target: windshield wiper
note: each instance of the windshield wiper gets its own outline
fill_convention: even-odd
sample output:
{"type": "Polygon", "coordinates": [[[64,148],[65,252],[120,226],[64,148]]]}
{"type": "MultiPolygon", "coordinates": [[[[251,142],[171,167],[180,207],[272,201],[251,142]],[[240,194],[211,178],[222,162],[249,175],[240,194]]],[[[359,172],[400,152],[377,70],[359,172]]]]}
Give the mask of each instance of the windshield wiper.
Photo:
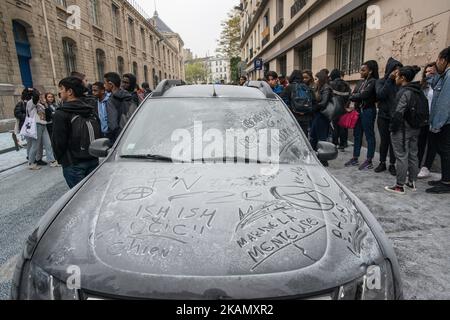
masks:
{"type": "Polygon", "coordinates": [[[261,164],[262,163],[260,160],[256,160],[256,161],[252,159],[240,157],[224,157],[222,158],[210,158],[194,159],[191,161],[196,162],[223,162],[246,163],[251,163],[249,162],[261,164]]]}
{"type": "Polygon", "coordinates": [[[163,162],[172,162],[177,161],[171,158],[166,156],[158,155],[146,154],[148,155],[120,155],[121,158],[130,159],[142,159],[158,161],[163,162]]]}

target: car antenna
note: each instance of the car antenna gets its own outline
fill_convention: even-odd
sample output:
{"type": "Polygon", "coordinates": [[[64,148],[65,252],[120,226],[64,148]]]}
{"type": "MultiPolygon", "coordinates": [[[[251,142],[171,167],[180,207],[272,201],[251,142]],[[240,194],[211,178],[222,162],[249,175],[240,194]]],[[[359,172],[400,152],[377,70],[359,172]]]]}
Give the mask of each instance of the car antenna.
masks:
{"type": "Polygon", "coordinates": [[[215,86],[213,83],[213,97],[218,97],[217,93],[216,92],[215,86]]]}

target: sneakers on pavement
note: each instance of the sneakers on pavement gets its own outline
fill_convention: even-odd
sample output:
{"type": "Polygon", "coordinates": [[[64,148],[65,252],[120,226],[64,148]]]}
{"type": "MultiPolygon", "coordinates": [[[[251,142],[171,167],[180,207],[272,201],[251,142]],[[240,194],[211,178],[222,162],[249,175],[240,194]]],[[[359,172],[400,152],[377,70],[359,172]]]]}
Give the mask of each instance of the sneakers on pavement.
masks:
{"type": "Polygon", "coordinates": [[[389,192],[401,195],[404,195],[406,193],[404,187],[397,185],[390,187],[389,186],[385,187],[385,190],[389,192]]]}
{"type": "Polygon", "coordinates": [[[417,191],[416,183],[414,182],[409,182],[405,184],[406,187],[412,191],[415,192],[417,191]]]}
{"type": "Polygon", "coordinates": [[[396,166],[392,164],[389,166],[389,171],[392,176],[397,176],[396,166]]]}
{"type": "Polygon", "coordinates": [[[36,171],[41,169],[41,167],[40,167],[35,163],[33,164],[29,164],[28,169],[31,170],[36,171]]]}
{"type": "Polygon", "coordinates": [[[374,170],[376,173],[380,173],[386,171],[387,169],[386,164],[383,162],[381,162],[378,167],[374,170]]]}
{"type": "Polygon", "coordinates": [[[360,171],[365,170],[369,170],[373,169],[373,164],[371,160],[366,160],[359,168],[360,171]]]}
{"type": "Polygon", "coordinates": [[[450,184],[445,184],[441,182],[440,183],[432,188],[426,190],[426,193],[431,194],[450,194],[450,184]]]}
{"type": "Polygon", "coordinates": [[[47,166],[48,163],[42,160],[38,160],[40,161],[36,161],[36,164],[40,166],[47,166]]]}
{"type": "Polygon", "coordinates": [[[420,171],[418,175],[418,178],[421,179],[425,179],[431,177],[431,173],[428,168],[424,167],[420,170],[420,171]]]}
{"type": "Polygon", "coordinates": [[[50,163],[50,167],[54,168],[58,167],[62,167],[61,166],[57,161],[54,161],[50,163]]]}
{"type": "Polygon", "coordinates": [[[429,180],[428,185],[432,187],[438,186],[443,183],[442,182],[441,180],[437,181],[430,181],[429,180]]]}
{"type": "Polygon", "coordinates": [[[358,166],[359,164],[359,162],[357,158],[352,158],[351,160],[346,163],[345,162],[345,167],[358,166]]]}

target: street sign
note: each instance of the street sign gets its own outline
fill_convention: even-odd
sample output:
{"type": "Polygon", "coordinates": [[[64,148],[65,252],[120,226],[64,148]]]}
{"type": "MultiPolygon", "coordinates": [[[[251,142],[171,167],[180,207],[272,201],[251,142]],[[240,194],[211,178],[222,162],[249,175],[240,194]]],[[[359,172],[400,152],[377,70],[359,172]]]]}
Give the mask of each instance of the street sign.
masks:
{"type": "Polygon", "coordinates": [[[254,69],[257,70],[262,70],[263,68],[263,60],[260,58],[256,59],[254,61],[254,69]]]}

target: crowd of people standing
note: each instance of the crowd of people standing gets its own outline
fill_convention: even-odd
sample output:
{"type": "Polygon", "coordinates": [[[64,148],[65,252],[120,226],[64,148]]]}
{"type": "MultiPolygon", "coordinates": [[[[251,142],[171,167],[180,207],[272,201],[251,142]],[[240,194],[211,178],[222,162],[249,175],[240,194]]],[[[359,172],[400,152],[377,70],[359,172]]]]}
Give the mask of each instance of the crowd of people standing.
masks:
{"type": "MultiPolygon", "coordinates": [[[[348,137],[349,129],[353,129],[354,144],[352,158],[345,163],[345,167],[356,167],[360,170],[373,170],[378,174],[387,171],[397,179],[394,185],[385,187],[386,191],[404,195],[407,189],[417,191],[416,180],[431,178],[431,171],[436,155],[440,154],[442,178],[436,181],[429,181],[429,187],[426,192],[432,194],[450,194],[450,47],[441,51],[435,62],[427,64],[423,69],[417,66],[406,66],[392,57],[387,62],[384,76],[380,78],[378,61],[371,60],[363,63],[360,70],[361,79],[352,90],[349,84],[345,81],[343,72],[337,69],[330,71],[324,68],[314,75],[310,70],[293,70],[288,82],[284,79],[280,80],[276,72],[270,70],[265,76],[265,80],[271,87],[273,91],[281,97],[293,113],[303,131],[308,138],[314,150],[317,150],[318,142],[331,140],[343,152],[348,146],[348,137]],[[379,164],[375,169],[374,162],[376,150],[376,137],[375,124],[380,135],[379,150],[379,164]],[[366,139],[367,153],[364,161],[360,161],[363,139],[366,139]],[[415,80],[422,69],[422,75],[419,81],[415,80]]],[[[244,86],[247,77],[241,77],[240,84],[244,86]]]]}
{"type": "MultiPolygon", "coordinates": [[[[345,75],[341,70],[321,70],[314,75],[310,70],[294,70],[289,78],[280,78],[274,70],[267,73],[265,79],[275,93],[281,97],[293,113],[304,133],[308,138],[313,149],[317,150],[320,141],[331,141],[343,152],[348,146],[349,129],[353,129],[354,142],[352,158],[345,163],[345,167],[356,167],[360,170],[373,170],[377,173],[388,172],[397,178],[395,185],[385,187],[386,191],[404,195],[407,189],[416,191],[417,178],[429,178],[436,155],[440,154],[442,177],[439,181],[429,181],[430,188],[425,191],[432,194],[450,194],[450,46],[441,52],[436,61],[425,66],[420,81],[414,81],[421,70],[418,66],[404,66],[400,61],[390,58],[387,62],[384,76],[380,79],[378,62],[371,60],[363,63],[360,70],[361,78],[352,91],[350,84],[343,80],[345,75]],[[378,167],[374,167],[376,144],[375,123],[380,136],[379,151],[380,156],[378,167]],[[364,161],[360,161],[364,137],[367,145],[367,153],[364,161]]],[[[15,111],[17,133],[32,129],[33,134],[26,135],[28,161],[30,170],[38,170],[44,165],[55,167],[62,166],[64,176],[71,189],[98,167],[98,159],[89,154],[89,143],[99,138],[108,138],[113,144],[138,106],[151,92],[149,85],[145,82],[140,89],[134,74],[119,75],[113,72],[105,74],[103,79],[90,85],[83,73],[73,72],[71,76],[60,81],[58,98],[52,93],[41,94],[37,89],[25,89],[15,111]],[[43,149],[48,162],[43,161],[43,149]]],[[[248,79],[241,76],[240,85],[244,85],[248,79]]]]}
{"type": "Polygon", "coordinates": [[[129,119],[142,101],[152,92],[148,83],[142,83],[142,90],[137,84],[136,77],[132,74],[126,74],[122,76],[113,72],[105,74],[105,78],[90,85],[84,73],[72,72],[71,76],[61,80],[58,85],[59,89],[58,95],[51,93],[41,94],[36,88],[27,88],[23,91],[21,99],[15,108],[16,125],[15,134],[24,136],[26,142],[28,166],[31,171],[40,170],[42,166],[61,167],[68,186],[72,188],[92,172],[98,165],[98,159],[89,155],[89,146],[91,142],[99,138],[108,138],[113,144],[129,119]],[[44,154],[47,162],[43,161],[44,154]]]}

